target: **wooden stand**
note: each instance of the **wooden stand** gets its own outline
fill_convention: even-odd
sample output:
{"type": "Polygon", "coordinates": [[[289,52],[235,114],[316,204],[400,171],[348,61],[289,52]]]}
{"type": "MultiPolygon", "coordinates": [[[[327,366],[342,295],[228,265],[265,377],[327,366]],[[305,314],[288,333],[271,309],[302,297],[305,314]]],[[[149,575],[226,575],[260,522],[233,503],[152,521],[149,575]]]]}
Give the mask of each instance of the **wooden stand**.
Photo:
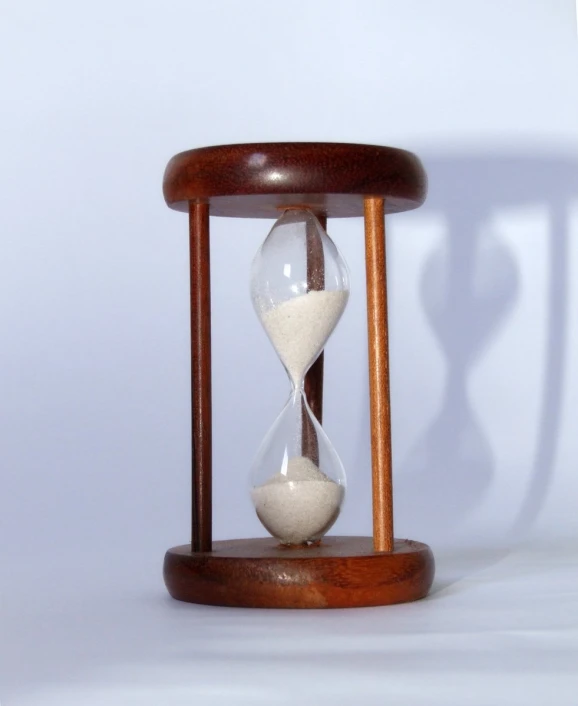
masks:
{"type": "MultiPolygon", "coordinates": [[[[426,596],[434,577],[434,558],[427,545],[407,540],[394,540],[385,239],[384,215],[418,207],[425,199],[426,177],[419,160],[409,152],[387,147],[333,143],[264,143],[210,147],[180,153],[169,162],[164,177],[164,196],[169,207],[190,213],[191,291],[192,435],[192,544],[170,549],[165,556],[164,575],[169,594],[179,600],[216,605],[281,608],[349,607],[384,605],[415,600],[426,596]],[[212,542],[211,499],[212,457],[209,215],[276,219],[286,207],[308,207],[325,223],[327,218],[365,216],[365,231],[372,461],[373,537],[325,537],[319,546],[304,548],[284,548],[271,538],[212,542]]],[[[305,388],[309,405],[321,423],[323,386],[323,360],[321,356],[306,377],[305,388]]]]}

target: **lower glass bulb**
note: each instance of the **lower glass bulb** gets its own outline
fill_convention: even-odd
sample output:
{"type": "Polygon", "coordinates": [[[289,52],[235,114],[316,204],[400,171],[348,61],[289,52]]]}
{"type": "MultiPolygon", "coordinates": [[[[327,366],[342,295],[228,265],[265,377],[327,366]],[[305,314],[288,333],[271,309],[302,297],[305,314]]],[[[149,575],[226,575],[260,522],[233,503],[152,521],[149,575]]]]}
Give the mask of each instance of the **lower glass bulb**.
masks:
{"type": "Polygon", "coordinates": [[[295,391],[262,443],[254,463],[251,477],[252,485],[251,494],[257,515],[268,532],[283,544],[296,545],[318,542],[338,519],[344,498],[346,483],[345,473],[340,459],[327,436],[313,415],[301,391],[295,391]]]}

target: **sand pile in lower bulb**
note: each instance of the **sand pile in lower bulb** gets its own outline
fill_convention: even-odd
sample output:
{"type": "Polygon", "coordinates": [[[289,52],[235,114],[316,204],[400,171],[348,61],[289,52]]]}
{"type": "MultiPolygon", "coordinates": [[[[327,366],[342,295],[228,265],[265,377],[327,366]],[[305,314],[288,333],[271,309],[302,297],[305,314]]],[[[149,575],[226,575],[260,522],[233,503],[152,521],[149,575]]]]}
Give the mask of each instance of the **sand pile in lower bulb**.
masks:
{"type": "Polygon", "coordinates": [[[306,294],[285,301],[274,308],[261,313],[261,320],[266,331],[282,362],[288,371],[295,387],[301,382],[308,366],[324,345],[328,337],[339,320],[348,301],[348,291],[311,291],[306,294]]]}
{"type": "Polygon", "coordinates": [[[343,488],[323,473],[310,459],[303,457],[294,457],[288,461],[285,473],[280,472],[274,475],[263,484],[253,489],[252,495],[257,514],[262,523],[269,532],[283,544],[300,544],[318,539],[328,531],[338,517],[343,496],[343,488]]]}

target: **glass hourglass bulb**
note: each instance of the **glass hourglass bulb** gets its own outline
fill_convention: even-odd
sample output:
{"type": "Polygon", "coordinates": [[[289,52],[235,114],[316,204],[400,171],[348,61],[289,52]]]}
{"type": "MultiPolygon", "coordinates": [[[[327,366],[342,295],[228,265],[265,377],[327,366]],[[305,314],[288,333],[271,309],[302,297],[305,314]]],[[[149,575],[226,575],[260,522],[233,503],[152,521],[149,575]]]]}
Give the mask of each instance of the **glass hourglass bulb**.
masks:
{"type": "Polygon", "coordinates": [[[269,532],[282,543],[295,545],[316,542],[328,531],[338,517],[344,496],[346,480],[342,463],[332,444],[309,407],[304,394],[304,377],[322,350],[344,311],[349,295],[349,276],[347,267],[339,252],[312,212],[302,209],[287,209],[278,220],[253,259],[251,282],[251,295],[255,310],[289,377],[292,395],[263,441],[254,461],[251,473],[252,497],[258,517],[269,532]]]}

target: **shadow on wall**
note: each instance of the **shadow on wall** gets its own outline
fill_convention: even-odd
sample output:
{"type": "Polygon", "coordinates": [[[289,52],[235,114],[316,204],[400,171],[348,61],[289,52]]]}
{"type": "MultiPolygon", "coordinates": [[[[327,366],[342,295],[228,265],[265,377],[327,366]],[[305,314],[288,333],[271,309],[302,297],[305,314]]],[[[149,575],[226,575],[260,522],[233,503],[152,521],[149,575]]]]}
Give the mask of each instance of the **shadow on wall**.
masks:
{"type": "Polygon", "coordinates": [[[432,528],[438,537],[448,538],[456,535],[466,516],[481,503],[495,473],[493,452],[468,400],[468,378],[473,366],[503,325],[507,325],[508,315],[517,298],[519,282],[514,258],[507,246],[488,228],[492,214],[501,209],[539,204],[547,205],[550,213],[546,359],[540,408],[539,433],[533,467],[528,469],[528,485],[517,516],[512,518],[514,536],[520,537],[530,529],[540,512],[547,494],[558,438],[565,364],[568,274],[566,265],[568,252],[567,215],[570,200],[578,194],[578,164],[571,160],[489,154],[424,158],[431,186],[425,208],[443,213],[448,222],[448,236],[443,246],[430,257],[423,270],[420,288],[424,310],[446,360],[445,388],[439,413],[405,460],[396,477],[396,516],[411,518],[412,537],[432,537],[432,528]]]}

